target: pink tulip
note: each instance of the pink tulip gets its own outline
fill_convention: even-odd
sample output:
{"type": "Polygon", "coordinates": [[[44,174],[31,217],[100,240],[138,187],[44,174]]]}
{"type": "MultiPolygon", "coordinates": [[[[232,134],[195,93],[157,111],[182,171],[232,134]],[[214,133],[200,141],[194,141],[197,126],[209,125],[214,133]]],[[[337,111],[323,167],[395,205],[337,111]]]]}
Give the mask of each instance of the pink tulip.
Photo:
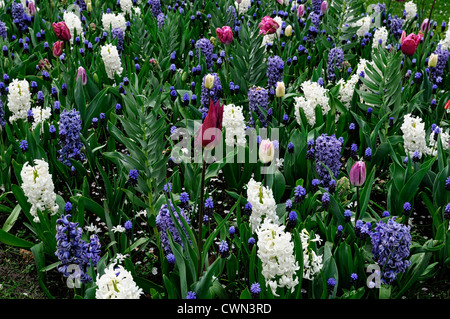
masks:
{"type": "Polygon", "coordinates": [[[351,184],[358,187],[363,185],[365,181],[366,177],[366,167],[364,162],[362,161],[358,161],[353,164],[353,165],[350,171],[350,176],[349,176],[351,184]]]}
{"type": "Polygon", "coordinates": [[[417,48],[420,43],[422,37],[420,34],[418,35],[412,33],[407,36],[406,35],[405,31],[403,31],[402,34],[400,41],[401,45],[401,51],[406,55],[411,56],[416,52],[417,48]]]}
{"type": "Polygon", "coordinates": [[[60,57],[63,52],[63,46],[64,42],[62,41],[58,41],[53,44],[52,50],[54,57],[60,57]]]}
{"type": "Polygon", "coordinates": [[[223,113],[224,104],[220,105],[218,100],[215,104],[211,98],[208,113],[203,123],[197,131],[196,134],[196,145],[200,145],[204,148],[211,149],[218,145],[221,136],[223,113]]]}
{"type": "Polygon", "coordinates": [[[429,20],[427,17],[426,19],[424,19],[421,25],[420,30],[423,34],[424,33],[428,30],[430,29],[430,25],[429,20]]]}
{"type": "Polygon", "coordinates": [[[258,33],[266,35],[267,34],[272,34],[276,32],[279,26],[277,22],[275,20],[268,16],[265,16],[259,24],[258,26],[260,27],[260,32],[258,33]]]}
{"type": "Polygon", "coordinates": [[[328,11],[329,7],[328,3],[327,1],[323,1],[321,4],[321,13],[324,14],[328,11]]]}
{"type": "Polygon", "coordinates": [[[302,4],[298,6],[297,11],[297,17],[301,18],[302,17],[304,16],[305,12],[305,8],[304,4],[302,4]]]}
{"type": "Polygon", "coordinates": [[[233,33],[232,29],[228,26],[224,26],[221,28],[216,28],[216,32],[220,42],[223,44],[230,44],[233,40],[233,33]]]}
{"type": "Polygon", "coordinates": [[[52,24],[54,32],[59,39],[63,41],[67,41],[70,40],[71,36],[70,32],[65,22],[61,21],[62,22],[54,23],[52,24]]]}
{"type": "Polygon", "coordinates": [[[32,1],[28,2],[28,8],[30,15],[34,16],[36,12],[36,8],[34,2],[30,2],[32,1]]]}
{"type": "Polygon", "coordinates": [[[77,71],[76,80],[79,81],[77,80],[81,77],[82,84],[83,86],[87,84],[87,74],[85,69],[81,66],[80,66],[77,71]]]}

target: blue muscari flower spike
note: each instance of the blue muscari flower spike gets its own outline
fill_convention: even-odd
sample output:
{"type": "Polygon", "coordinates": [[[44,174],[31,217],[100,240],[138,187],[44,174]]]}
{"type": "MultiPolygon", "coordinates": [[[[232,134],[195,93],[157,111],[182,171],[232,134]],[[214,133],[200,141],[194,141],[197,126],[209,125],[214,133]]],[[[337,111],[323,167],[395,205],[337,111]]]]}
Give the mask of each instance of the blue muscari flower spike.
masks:
{"type": "Polygon", "coordinates": [[[139,173],[137,169],[130,169],[128,177],[129,177],[128,182],[133,186],[137,185],[138,179],[137,181],[139,173]]]}
{"type": "Polygon", "coordinates": [[[192,291],[189,291],[186,297],[186,299],[197,299],[196,293],[192,291]]]}
{"type": "Polygon", "coordinates": [[[65,205],[65,212],[67,213],[71,213],[73,208],[71,202],[66,202],[65,205]]]}
{"type": "Polygon", "coordinates": [[[352,212],[349,210],[345,210],[344,213],[345,222],[350,222],[351,220],[352,212]]]}
{"type": "Polygon", "coordinates": [[[405,202],[403,206],[403,211],[404,215],[409,216],[411,212],[412,207],[410,203],[409,202],[405,202]]]}
{"type": "Polygon", "coordinates": [[[26,140],[21,140],[19,146],[22,151],[22,152],[26,152],[28,149],[28,144],[26,140]]]}
{"type": "Polygon", "coordinates": [[[244,207],[244,211],[246,215],[250,215],[252,212],[252,206],[250,202],[247,202],[244,207]]]}
{"type": "Polygon", "coordinates": [[[276,87],[276,83],[282,81],[282,79],[284,68],[284,62],[279,56],[275,55],[268,58],[267,65],[268,66],[266,74],[268,81],[268,88],[272,88],[276,87]]]}
{"type": "Polygon", "coordinates": [[[229,247],[227,242],[225,241],[227,240],[222,240],[219,244],[219,252],[222,258],[225,258],[229,256],[229,247]]]}
{"type": "Polygon", "coordinates": [[[258,282],[254,282],[256,283],[251,284],[250,289],[251,294],[253,299],[257,299],[258,298],[261,291],[260,284],[258,282]]]}
{"type": "Polygon", "coordinates": [[[300,185],[299,185],[294,188],[294,202],[297,203],[301,203],[305,197],[306,196],[306,192],[305,188],[304,188],[300,185]]]}
{"type": "Polygon", "coordinates": [[[327,210],[329,206],[330,202],[330,195],[328,193],[324,193],[322,196],[322,206],[324,210],[327,210]]]}

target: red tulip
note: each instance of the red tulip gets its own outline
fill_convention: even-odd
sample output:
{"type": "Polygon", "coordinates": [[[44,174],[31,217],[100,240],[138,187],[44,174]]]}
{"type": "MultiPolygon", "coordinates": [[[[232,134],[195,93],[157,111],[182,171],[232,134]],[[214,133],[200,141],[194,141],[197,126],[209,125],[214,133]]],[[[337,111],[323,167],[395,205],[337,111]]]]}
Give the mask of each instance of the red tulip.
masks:
{"type": "Polygon", "coordinates": [[[446,109],[444,110],[448,110],[450,105],[450,98],[446,103],[444,108],[446,109]]]}
{"type": "Polygon", "coordinates": [[[229,44],[232,42],[233,38],[233,33],[232,29],[228,26],[224,26],[221,28],[216,28],[216,32],[220,42],[224,44],[229,44]]]}
{"type": "Polygon", "coordinates": [[[358,187],[363,185],[365,181],[366,177],[366,167],[364,162],[362,161],[358,161],[353,164],[353,165],[350,171],[350,180],[351,184],[358,187]]]}
{"type": "Polygon", "coordinates": [[[69,29],[65,23],[66,22],[60,21],[62,22],[54,23],[52,24],[53,28],[54,31],[57,37],[61,40],[66,41],[70,40],[71,36],[69,29]]]}
{"type": "Polygon", "coordinates": [[[403,31],[400,41],[401,45],[401,51],[405,54],[409,56],[411,56],[415,53],[420,42],[422,37],[420,34],[418,35],[412,33],[407,36],[406,35],[405,31],[403,31]]]}
{"type": "Polygon", "coordinates": [[[279,26],[277,22],[275,20],[268,16],[265,16],[259,24],[258,26],[260,27],[260,32],[258,33],[266,35],[267,34],[272,34],[276,32],[279,26]]]}
{"type": "Polygon", "coordinates": [[[60,57],[63,52],[63,46],[64,42],[62,41],[58,41],[53,44],[52,50],[54,57],[60,57]]]}
{"type": "Polygon", "coordinates": [[[215,104],[210,98],[210,104],[209,108],[208,113],[201,127],[197,130],[196,145],[200,145],[204,148],[211,149],[218,145],[221,137],[222,123],[224,102],[221,107],[218,100],[215,104]]]}

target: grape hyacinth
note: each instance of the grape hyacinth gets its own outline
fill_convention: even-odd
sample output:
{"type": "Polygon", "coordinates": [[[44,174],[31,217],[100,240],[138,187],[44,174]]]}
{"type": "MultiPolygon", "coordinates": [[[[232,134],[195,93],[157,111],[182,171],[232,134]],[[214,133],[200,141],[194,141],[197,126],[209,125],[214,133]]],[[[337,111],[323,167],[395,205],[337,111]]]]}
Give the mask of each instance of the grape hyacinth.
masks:
{"type": "Polygon", "coordinates": [[[372,251],[375,261],[382,267],[381,280],[383,284],[391,284],[396,279],[397,275],[404,272],[409,267],[410,262],[407,258],[409,257],[411,241],[410,227],[395,222],[395,217],[393,217],[386,222],[380,221],[378,222],[372,235],[371,234],[372,251]]]}
{"type": "Polygon", "coordinates": [[[161,237],[161,243],[164,250],[166,254],[173,253],[169,243],[169,239],[167,234],[167,230],[171,233],[174,241],[179,244],[183,247],[182,239],[176,228],[175,223],[170,213],[169,208],[171,209],[178,222],[187,235],[186,231],[183,226],[181,222],[179,214],[189,223],[189,220],[185,214],[183,209],[180,209],[180,213],[177,213],[175,208],[171,202],[169,202],[170,207],[167,204],[163,204],[156,218],[156,225],[161,237]]]}
{"type": "Polygon", "coordinates": [[[58,160],[66,165],[70,167],[72,165],[70,159],[81,161],[85,160],[85,156],[82,152],[83,144],[80,137],[81,127],[81,120],[80,113],[76,110],[73,109],[69,111],[66,110],[65,109],[61,115],[59,127],[59,135],[60,139],[59,141],[61,148],[58,152],[59,155],[58,160]]]}
{"type": "Polygon", "coordinates": [[[450,53],[448,50],[442,49],[442,46],[439,45],[437,49],[434,52],[438,57],[437,63],[435,67],[431,68],[430,75],[430,81],[433,83],[437,83],[439,77],[442,78],[444,74],[444,70],[449,59],[450,53]]]}
{"type": "Polygon", "coordinates": [[[330,136],[323,134],[316,139],[315,146],[316,170],[321,178],[324,185],[327,185],[331,179],[331,177],[327,169],[328,167],[336,179],[339,173],[341,165],[340,159],[343,142],[341,138],[337,139],[334,134],[330,136]],[[322,166],[325,165],[326,167],[322,166]]]}
{"type": "Polygon", "coordinates": [[[122,29],[120,28],[114,28],[112,31],[113,40],[117,38],[118,42],[117,43],[117,49],[120,54],[123,51],[124,47],[123,48],[124,42],[124,33],[122,29]]]}

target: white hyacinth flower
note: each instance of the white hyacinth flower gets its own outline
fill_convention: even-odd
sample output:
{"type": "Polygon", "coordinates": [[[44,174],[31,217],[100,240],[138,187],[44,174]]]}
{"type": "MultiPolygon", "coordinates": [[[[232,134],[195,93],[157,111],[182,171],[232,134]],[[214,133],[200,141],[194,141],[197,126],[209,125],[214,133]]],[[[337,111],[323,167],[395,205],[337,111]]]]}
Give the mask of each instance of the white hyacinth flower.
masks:
{"type": "Polygon", "coordinates": [[[123,70],[123,69],[121,65],[121,60],[118,52],[117,47],[111,44],[107,44],[101,47],[101,54],[105,67],[105,68],[107,75],[110,79],[114,79],[115,74],[116,74],[120,76],[123,70]]]}
{"type": "Polygon", "coordinates": [[[57,213],[59,208],[56,202],[56,194],[54,191],[54,185],[52,180],[52,176],[49,172],[49,164],[43,160],[34,160],[35,166],[30,166],[27,161],[23,166],[21,172],[22,185],[21,186],[24,193],[28,201],[31,205],[30,214],[34,217],[33,221],[37,223],[39,222],[37,211],[42,211],[48,210],[52,216],[57,213]]]}
{"type": "Polygon", "coordinates": [[[102,25],[104,30],[108,32],[116,28],[121,28],[124,33],[126,30],[126,21],[124,15],[121,13],[116,14],[112,13],[103,13],[102,16],[102,25]]]}
{"type": "Polygon", "coordinates": [[[294,245],[291,241],[291,234],[284,231],[286,226],[275,224],[271,219],[265,219],[257,231],[258,240],[257,244],[258,250],[257,254],[262,263],[262,274],[265,279],[266,285],[270,287],[274,296],[280,296],[276,293],[277,287],[286,287],[293,292],[298,282],[298,278],[296,278],[296,271],[300,268],[295,258],[294,251],[294,245]]]}
{"type": "Polygon", "coordinates": [[[294,113],[297,121],[300,126],[301,124],[300,109],[302,109],[307,119],[310,126],[314,126],[316,122],[315,109],[318,104],[321,108],[323,115],[326,115],[330,110],[328,94],[328,90],[319,85],[317,82],[312,82],[309,80],[302,83],[301,87],[304,93],[304,97],[295,97],[294,113]]]}
{"type": "Polygon", "coordinates": [[[408,1],[410,2],[405,2],[405,8],[404,6],[406,13],[406,20],[410,20],[414,18],[416,16],[417,12],[417,5],[412,1],[408,1]]]}
{"type": "Polygon", "coordinates": [[[310,247],[310,242],[321,242],[320,236],[316,234],[315,238],[313,239],[310,238],[310,235],[306,229],[303,229],[299,235],[301,240],[303,252],[303,279],[313,280],[316,274],[320,272],[323,267],[323,255],[317,255],[315,251],[310,247]]]}
{"type": "Polygon", "coordinates": [[[257,231],[256,230],[263,221],[263,219],[267,219],[271,220],[276,223],[278,223],[278,217],[276,213],[276,203],[271,189],[264,186],[260,182],[256,182],[252,177],[247,185],[247,198],[248,202],[252,205],[252,212],[249,221],[250,226],[253,232],[257,231]]]}
{"type": "Polygon", "coordinates": [[[27,120],[27,112],[31,107],[31,94],[29,84],[26,80],[22,80],[14,79],[10,84],[8,88],[9,89],[8,96],[8,108],[12,114],[9,119],[13,122],[19,119],[27,120]]]}
{"type": "Polygon", "coordinates": [[[412,158],[415,151],[419,152],[419,159],[424,155],[429,154],[430,150],[427,145],[426,138],[425,125],[421,118],[415,117],[410,114],[404,115],[404,120],[400,130],[403,132],[404,148],[407,154],[412,158]]]}
{"type": "Polygon", "coordinates": [[[96,285],[97,283],[96,296],[95,294],[96,299],[139,299],[143,293],[142,289],[138,287],[133,279],[132,274],[121,265],[115,267],[115,264],[111,264],[105,269],[105,273],[101,276],[97,273],[96,285]]]}
{"type": "Polygon", "coordinates": [[[235,106],[234,104],[224,105],[223,115],[223,119],[222,124],[225,129],[225,141],[226,145],[234,147],[234,145],[243,146],[246,144],[245,131],[246,127],[245,120],[242,110],[242,106],[235,106]]]}

